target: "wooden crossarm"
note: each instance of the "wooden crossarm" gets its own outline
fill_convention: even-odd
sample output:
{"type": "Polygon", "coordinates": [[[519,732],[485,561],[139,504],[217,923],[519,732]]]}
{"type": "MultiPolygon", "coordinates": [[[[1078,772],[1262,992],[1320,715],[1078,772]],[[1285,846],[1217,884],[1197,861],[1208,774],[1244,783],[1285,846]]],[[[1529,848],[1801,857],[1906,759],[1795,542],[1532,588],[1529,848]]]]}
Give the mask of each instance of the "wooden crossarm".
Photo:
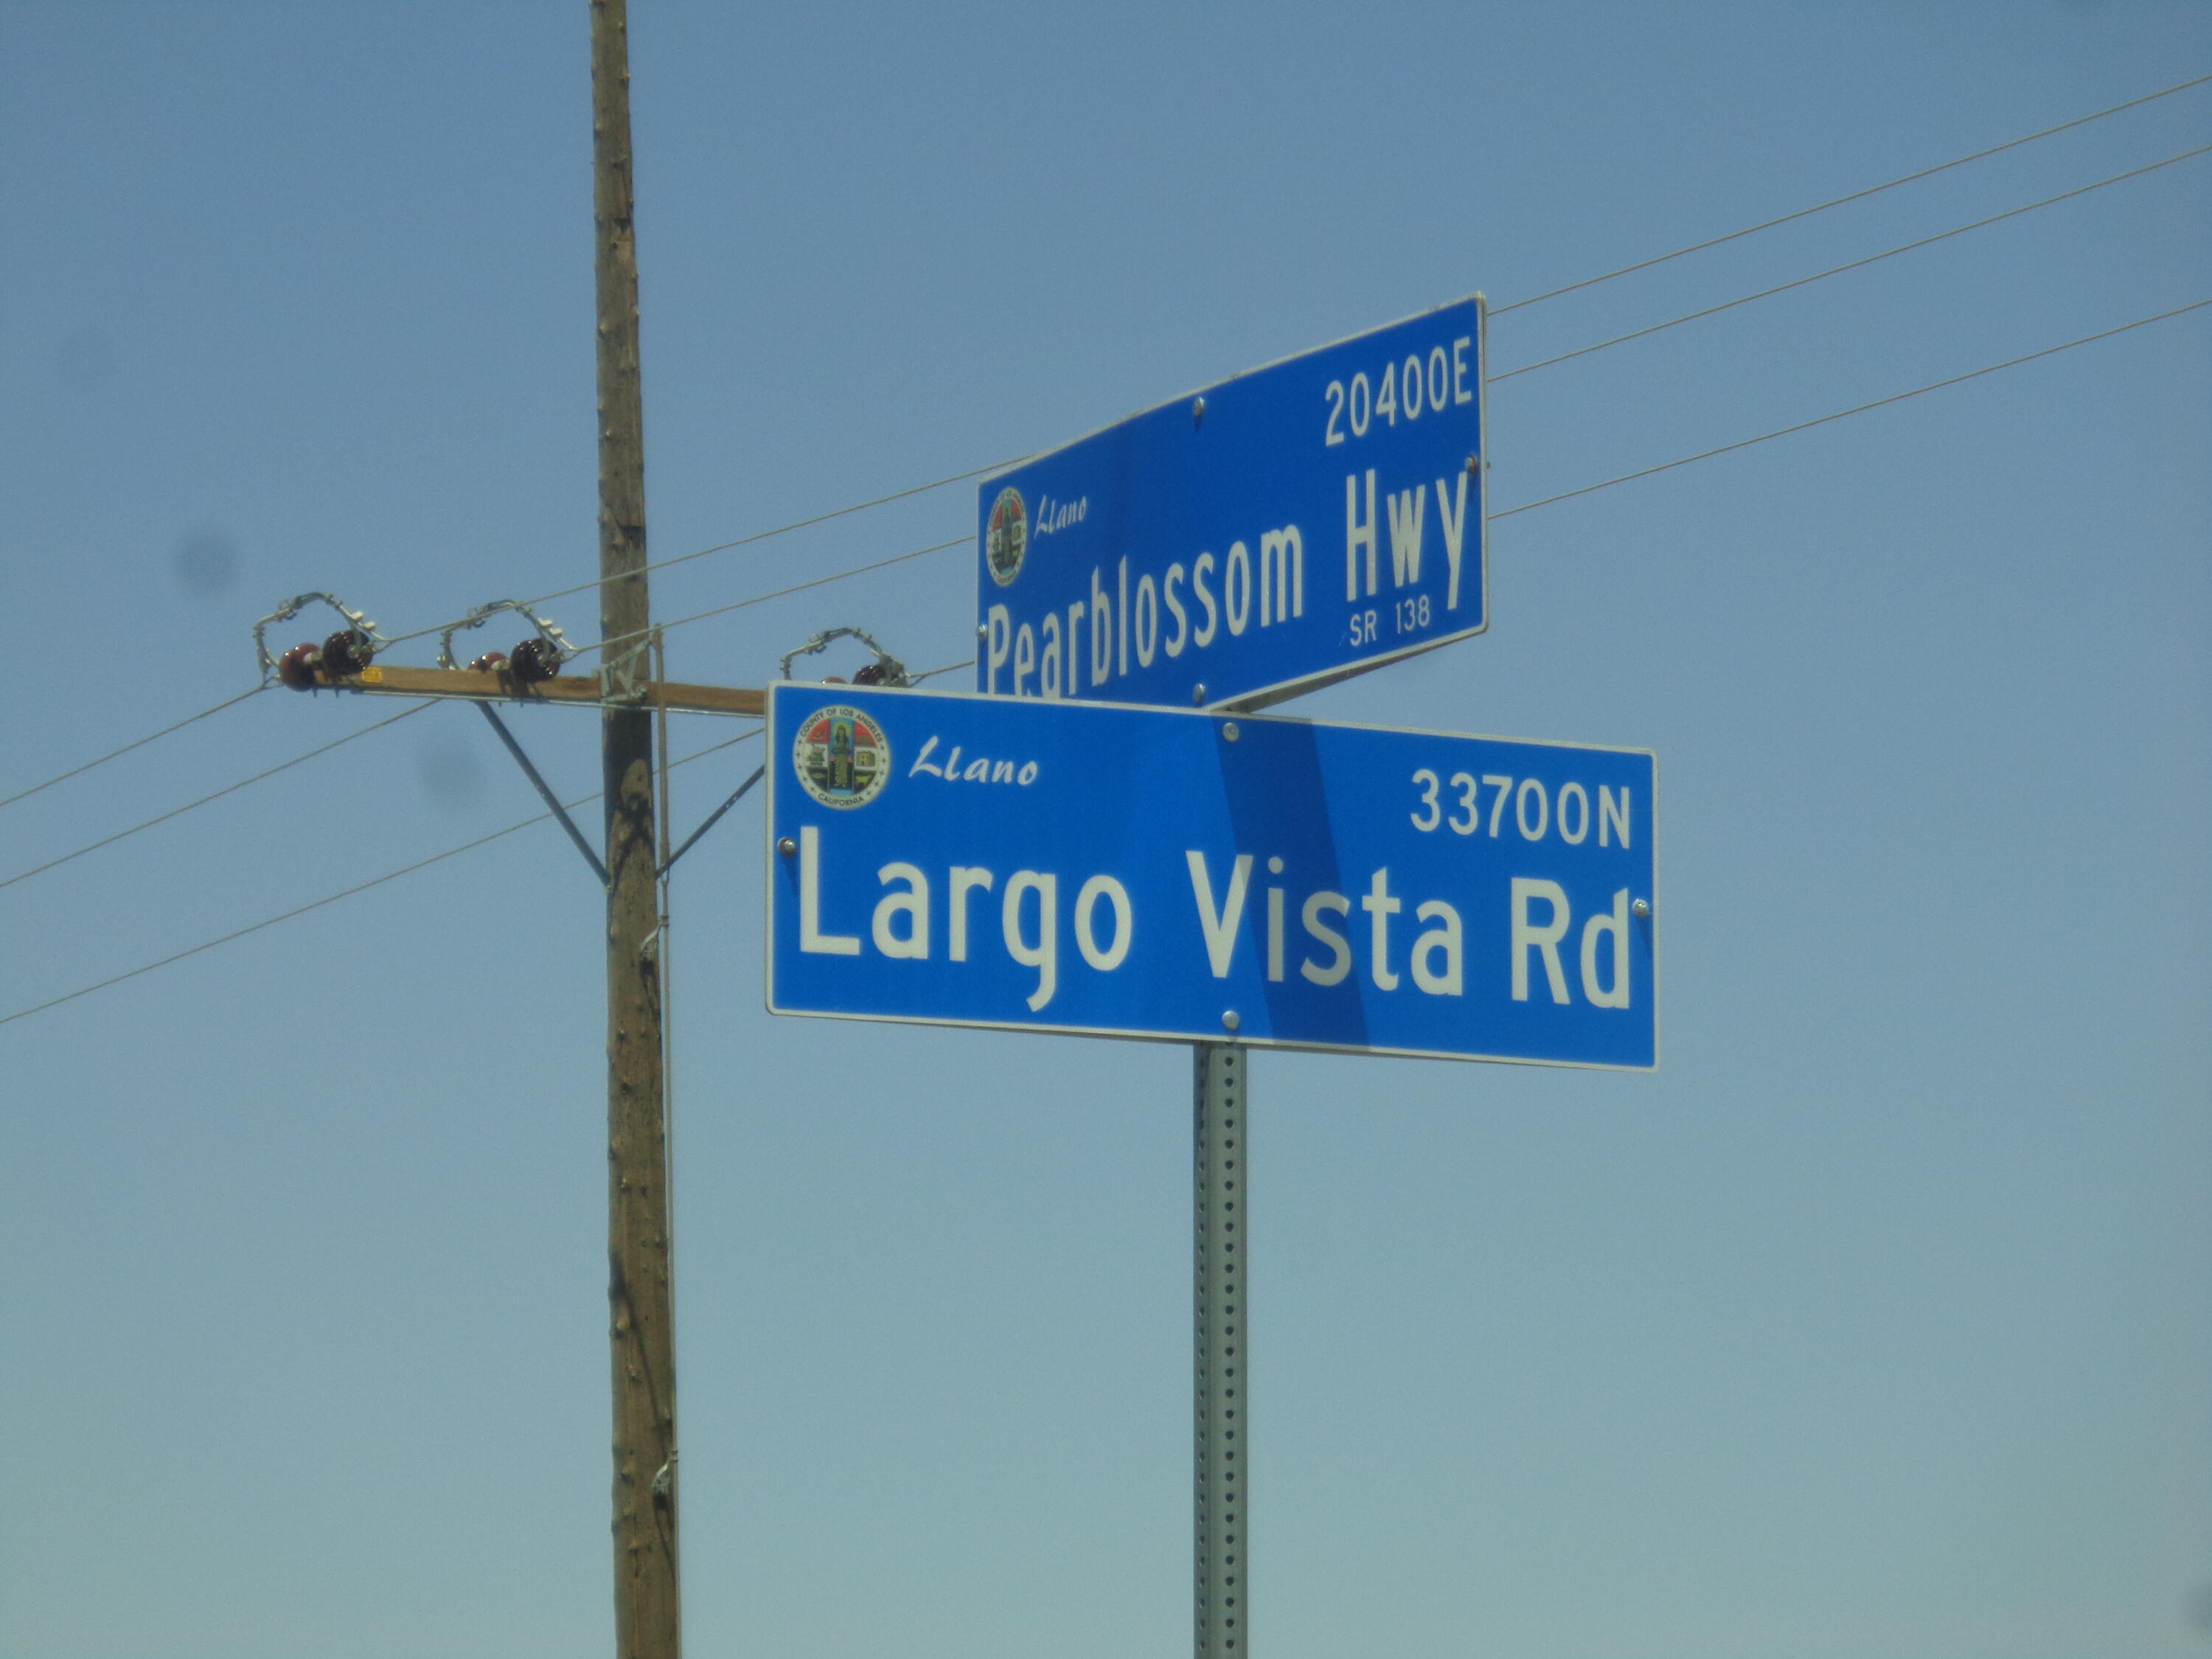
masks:
{"type": "MultiPolygon", "coordinates": [[[[333,677],[318,671],[319,683],[331,689],[373,694],[461,698],[471,700],[601,706],[605,701],[597,676],[562,676],[531,684],[520,684],[511,673],[497,671],[426,668],[374,665],[356,676],[333,677]]],[[[764,714],[765,695],[762,690],[666,682],[647,682],[641,688],[641,706],[687,711],[759,716],[764,714]]]]}

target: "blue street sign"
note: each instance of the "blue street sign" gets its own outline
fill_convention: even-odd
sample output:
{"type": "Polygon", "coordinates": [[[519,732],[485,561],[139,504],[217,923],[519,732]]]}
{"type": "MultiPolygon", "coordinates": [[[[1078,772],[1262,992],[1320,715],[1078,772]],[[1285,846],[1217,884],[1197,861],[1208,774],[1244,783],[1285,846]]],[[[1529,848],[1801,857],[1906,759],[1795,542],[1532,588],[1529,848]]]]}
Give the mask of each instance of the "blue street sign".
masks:
{"type": "Polygon", "coordinates": [[[979,490],[979,690],[1021,697],[1087,699],[1170,706],[1261,706],[1483,630],[1487,623],[1482,450],[1484,304],[1479,296],[1250,372],[1139,415],[988,480],[979,490]]]}
{"type": "Polygon", "coordinates": [[[1653,898],[1656,762],[1644,751],[1330,725],[1293,719],[781,683],[769,693],[768,1006],[772,1012],[1391,1054],[1648,1069],[1657,1057],[1653,898]]]}

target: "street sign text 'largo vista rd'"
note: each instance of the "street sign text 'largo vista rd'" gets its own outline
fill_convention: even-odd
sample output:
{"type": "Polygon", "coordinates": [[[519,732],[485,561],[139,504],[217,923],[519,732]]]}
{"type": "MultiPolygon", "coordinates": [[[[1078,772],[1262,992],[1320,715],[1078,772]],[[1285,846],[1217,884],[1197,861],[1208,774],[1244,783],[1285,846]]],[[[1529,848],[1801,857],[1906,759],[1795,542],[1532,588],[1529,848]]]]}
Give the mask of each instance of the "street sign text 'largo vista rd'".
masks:
{"type": "Polygon", "coordinates": [[[1482,630],[1487,623],[1482,453],[1484,305],[1478,296],[1236,377],[1134,416],[988,479],[979,489],[979,691],[1029,698],[1079,698],[1166,706],[1261,706],[1482,630]]]}
{"type": "Polygon", "coordinates": [[[1647,1068],[1657,1060],[1653,895],[1656,764],[1649,752],[1332,725],[1304,720],[782,683],[769,696],[768,1001],[770,1012],[1330,1050],[1647,1068]]]}

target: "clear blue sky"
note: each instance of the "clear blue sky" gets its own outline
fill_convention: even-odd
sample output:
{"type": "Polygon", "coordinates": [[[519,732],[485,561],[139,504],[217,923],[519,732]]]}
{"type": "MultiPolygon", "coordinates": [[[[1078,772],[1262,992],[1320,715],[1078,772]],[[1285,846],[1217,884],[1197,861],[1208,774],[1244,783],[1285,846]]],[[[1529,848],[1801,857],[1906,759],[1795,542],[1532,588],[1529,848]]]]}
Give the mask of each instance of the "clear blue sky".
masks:
{"type": "MultiPolygon", "coordinates": [[[[1255,1638],[1267,1659],[1510,1654],[1537,1659],[2069,1659],[2200,1654],[2212,1633],[2212,339],[2203,311],[1869,414],[1495,523],[1492,632],[1301,704],[1340,718],[1651,748],[1659,755],[1664,1066],[1655,1076],[1263,1054],[1255,1074],[1255,1638]]],[[[2212,5],[2096,3],[744,8],[633,0],[651,547],[664,557],[1050,445],[1212,379],[1477,290],[1498,307],[2212,72],[2212,5]]],[[[9,1659],[606,1654],[610,1648],[599,919],[589,875],[544,824],[218,950],[0,1029],[0,1652],[9,1659]]],[[[294,592],[332,588],[397,632],[590,578],[596,550],[585,4],[0,3],[0,550],[8,677],[0,796],[252,686],[251,623],[294,592]]],[[[749,805],[681,867],[674,951],[684,1562],[692,1652],[981,1659],[1177,1653],[1189,1641],[1188,1055],[1178,1048],[769,1019],[760,1006],[759,817],[749,805]]],[[[2212,297],[2209,156],[1492,389],[1493,507],[1528,502],[2212,297]]],[[[3,1015],[528,817],[537,802],[469,708],[446,705],[0,893],[3,1015]]],[[[1495,319],[1493,367],[1529,362],[2212,143],[2209,86],[1692,258],[1495,319]]],[[[0,880],[396,711],[272,692],[0,812],[0,880]]],[[[955,550],[673,632],[677,678],[757,685],[815,629],[860,623],[919,666],[969,654],[973,556],[955,550]]],[[[963,535],[975,497],[961,485],[670,570],[653,602],[670,618],[963,535]]],[[[565,792],[597,787],[593,722],[548,709],[515,724],[565,792]]],[[[677,774],[678,823],[694,823],[755,763],[743,745],[677,774]]],[[[738,728],[690,720],[684,752],[738,728]]],[[[589,638],[588,600],[549,609],[589,638]]]]}

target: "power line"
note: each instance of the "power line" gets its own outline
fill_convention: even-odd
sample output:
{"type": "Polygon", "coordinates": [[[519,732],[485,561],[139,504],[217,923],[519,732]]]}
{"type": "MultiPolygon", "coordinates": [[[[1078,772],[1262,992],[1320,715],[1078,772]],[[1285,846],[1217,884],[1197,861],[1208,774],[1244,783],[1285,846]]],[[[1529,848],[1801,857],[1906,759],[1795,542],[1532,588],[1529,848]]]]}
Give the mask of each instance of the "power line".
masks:
{"type": "Polygon", "coordinates": [[[2212,82],[2212,75],[2199,76],[2072,120],[1808,207],[1556,289],[1490,309],[1492,318],[1540,303],[1762,232],[2025,145],[2212,82]]]}
{"type": "Polygon", "coordinates": [[[423,702],[339,738],[198,799],[0,881],[0,890],[225,797],[419,713],[431,705],[423,702]]]}
{"type": "Polygon", "coordinates": [[[671,629],[763,603],[812,588],[895,566],[923,556],[974,544],[974,536],[964,534],[960,537],[863,565],[698,612],[655,627],[671,629]]]}
{"type": "MultiPolygon", "coordinates": [[[[12,1023],[205,952],[479,848],[555,817],[549,811],[444,851],[120,974],[0,1017],[0,1026],[12,1023]]],[[[717,743],[670,764],[672,770],[759,734],[757,728],[717,743]]],[[[600,798],[599,791],[564,804],[570,811],[600,798]]]]}
{"type": "MultiPolygon", "coordinates": [[[[1014,465],[1024,457],[979,467],[829,511],[644,566],[642,574],[661,570],[719,552],[745,546],[963,482],[1014,465]]],[[[576,584],[524,602],[533,606],[597,588],[611,579],[604,577],[576,584]]],[[[393,636],[392,643],[442,631],[446,625],[442,623],[393,636]]]]}
{"type": "Polygon", "coordinates": [[[1488,514],[1492,520],[1535,509],[1820,426],[1997,372],[2200,309],[2212,303],[2212,300],[2203,300],[2021,356],[1755,436],[1488,514]]]}
{"type": "Polygon", "coordinates": [[[554,816],[549,811],[387,873],[137,968],[0,1018],[0,1025],[43,1012],[214,949],[499,839],[554,816]]]}
{"type": "Polygon", "coordinates": [[[1486,377],[1491,384],[1545,368],[1855,270],[2169,167],[2212,152],[2212,145],[2206,145],[2085,185],[1809,275],[1592,344],[1486,377]]]}
{"type": "Polygon", "coordinates": [[[253,697],[269,688],[264,684],[255,687],[173,724],[0,800],[2,809],[99,766],[253,697]]]}
{"type": "Polygon", "coordinates": [[[976,659],[972,657],[956,663],[947,665],[910,676],[908,684],[918,684],[923,681],[963,668],[975,666],[976,659]]]}
{"type": "Polygon", "coordinates": [[[646,636],[656,629],[664,631],[865,574],[875,572],[926,556],[973,544],[973,536],[964,535],[955,538],[733,602],[625,635],[610,636],[579,647],[579,653],[597,650],[646,636]]]}

